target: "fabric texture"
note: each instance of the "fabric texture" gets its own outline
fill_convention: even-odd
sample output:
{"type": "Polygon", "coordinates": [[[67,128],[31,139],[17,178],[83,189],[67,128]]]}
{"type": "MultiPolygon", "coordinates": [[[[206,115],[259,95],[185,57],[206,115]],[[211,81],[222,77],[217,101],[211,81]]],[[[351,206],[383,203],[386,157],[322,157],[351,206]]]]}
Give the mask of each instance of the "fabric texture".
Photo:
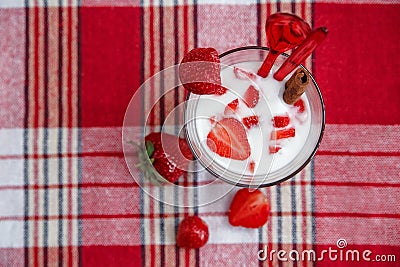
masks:
{"type": "MultiPolygon", "coordinates": [[[[0,1],[0,266],[315,266],[400,266],[400,90],[400,59],[397,52],[400,33],[399,28],[400,1],[217,1],[61,1],[0,1]],[[186,52],[195,47],[215,47],[219,53],[241,46],[268,45],[263,29],[267,15],[280,11],[294,13],[306,20],[313,27],[325,26],[330,30],[327,39],[305,63],[316,79],[323,95],[326,107],[326,127],[321,145],[314,159],[296,176],[278,185],[262,189],[271,203],[271,214],[268,223],[259,229],[248,229],[230,226],[227,217],[228,205],[237,189],[217,180],[205,191],[200,186],[215,178],[208,174],[189,175],[179,183],[183,186],[195,186],[194,190],[182,192],[171,186],[141,188],[129,172],[123,154],[122,129],[125,112],[132,96],[142,83],[159,71],[179,63],[186,52]],[[204,248],[187,250],[175,246],[175,234],[179,221],[191,214],[198,214],[208,223],[211,237],[204,248]],[[216,195],[225,195],[208,205],[199,205],[216,195]],[[172,199],[172,206],[152,198],[172,199]]],[[[185,100],[186,94],[177,87],[159,102],[148,119],[152,130],[157,131],[171,109],[185,100]]],[[[141,104],[146,108],[163,92],[144,93],[141,104]]]]}

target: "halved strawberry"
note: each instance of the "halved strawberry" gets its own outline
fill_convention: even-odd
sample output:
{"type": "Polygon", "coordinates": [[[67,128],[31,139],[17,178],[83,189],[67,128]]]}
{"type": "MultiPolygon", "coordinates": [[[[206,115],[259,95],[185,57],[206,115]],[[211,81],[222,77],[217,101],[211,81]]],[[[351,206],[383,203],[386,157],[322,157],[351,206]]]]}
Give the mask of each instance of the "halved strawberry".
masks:
{"type": "Polygon", "coordinates": [[[226,108],[225,106],[224,114],[226,115],[231,114],[236,112],[239,104],[239,100],[237,99],[234,100],[227,104],[226,108]]]}
{"type": "Polygon", "coordinates": [[[227,89],[221,85],[220,68],[220,59],[217,51],[213,48],[195,48],[188,52],[184,57],[179,68],[179,76],[184,88],[195,94],[216,94],[221,95],[225,93],[227,89]]]}
{"type": "Polygon", "coordinates": [[[232,118],[224,118],[216,123],[207,136],[207,144],[210,149],[214,152],[223,157],[239,160],[243,160],[247,159],[250,155],[250,146],[247,138],[246,131],[242,123],[236,119],[232,118]]]}
{"type": "Polygon", "coordinates": [[[259,100],[259,92],[254,86],[250,85],[244,95],[244,101],[249,108],[254,108],[257,104],[259,100]]]}
{"type": "Polygon", "coordinates": [[[246,70],[242,68],[234,66],[234,73],[236,78],[243,80],[248,80],[255,81],[257,77],[258,76],[254,73],[246,70]]]}
{"type": "Polygon", "coordinates": [[[296,107],[298,107],[298,111],[299,113],[303,113],[305,110],[305,106],[304,102],[300,97],[300,99],[296,101],[293,105],[296,107]]]}
{"type": "Polygon", "coordinates": [[[242,120],[243,124],[249,129],[254,126],[258,125],[259,123],[259,119],[257,115],[253,115],[253,116],[244,117],[242,120]]]}
{"type": "Polygon", "coordinates": [[[237,192],[232,201],[229,209],[228,214],[229,223],[233,226],[240,226],[250,228],[258,228],[262,226],[267,222],[269,215],[270,210],[270,206],[268,201],[265,195],[258,189],[251,191],[247,188],[243,188],[237,192]]]}
{"type": "Polygon", "coordinates": [[[269,153],[272,154],[277,153],[282,147],[278,145],[272,146],[274,145],[270,145],[269,148],[269,153]]]}
{"type": "Polygon", "coordinates": [[[285,116],[274,116],[272,120],[273,122],[273,126],[277,128],[281,128],[285,127],[289,124],[290,120],[290,119],[287,115],[285,116]]]}
{"type": "Polygon", "coordinates": [[[289,129],[274,130],[271,132],[270,139],[273,140],[283,139],[285,138],[294,137],[295,135],[295,128],[287,128],[289,129]]]}

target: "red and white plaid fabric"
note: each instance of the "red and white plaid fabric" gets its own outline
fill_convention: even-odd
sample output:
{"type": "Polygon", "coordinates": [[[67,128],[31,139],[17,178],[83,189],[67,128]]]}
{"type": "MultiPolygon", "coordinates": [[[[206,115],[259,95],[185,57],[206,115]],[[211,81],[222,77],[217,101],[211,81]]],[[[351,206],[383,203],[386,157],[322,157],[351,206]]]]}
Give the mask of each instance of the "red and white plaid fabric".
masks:
{"type": "MultiPolygon", "coordinates": [[[[0,8],[0,266],[286,266],[400,266],[400,85],[399,28],[400,1],[369,1],[359,0],[337,1],[280,1],[174,0],[145,1],[77,0],[1,0],[0,8]],[[127,169],[122,151],[121,130],[125,110],[132,96],[141,83],[160,70],[178,63],[186,52],[195,47],[214,47],[221,53],[235,47],[251,45],[267,45],[263,27],[267,15],[279,11],[292,12],[302,17],[313,26],[328,26],[329,37],[306,63],[316,78],[325,99],[327,124],[322,144],[314,160],[297,176],[279,185],[264,189],[271,203],[271,216],[268,224],[258,230],[230,227],[225,215],[234,191],[210,205],[198,207],[196,203],[210,196],[198,194],[179,195],[167,188],[149,188],[160,195],[171,193],[177,203],[183,203],[194,208],[179,208],[154,200],[136,184],[127,169]],[[209,224],[210,240],[205,247],[195,250],[178,249],[175,244],[175,228],[184,216],[196,213],[209,224]],[[360,252],[360,261],[337,259],[287,261],[279,260],[276,252],[271,260],[259,261],[258,252],[266,247],[270,251],[289,251],[316,251],[318,257],[324,250],[335,249],[341,251],[356,250],[360,252]],[[370,250],[370,263],[361,258],[361,252],[370,250]],[[338,240],[347,242],[347,247],[339,247],[338,240]]],[[[172,105],[184,100],[184,92],[176,90],[171,101],[166,100],[152,119],[152,124],[158,125],[172,105]]],[[[225,191],[227,186],[221,182],[215,184],[209,194],[225,191]]],[[[145,104],[158,96],[145,94],[145,104]]]]}

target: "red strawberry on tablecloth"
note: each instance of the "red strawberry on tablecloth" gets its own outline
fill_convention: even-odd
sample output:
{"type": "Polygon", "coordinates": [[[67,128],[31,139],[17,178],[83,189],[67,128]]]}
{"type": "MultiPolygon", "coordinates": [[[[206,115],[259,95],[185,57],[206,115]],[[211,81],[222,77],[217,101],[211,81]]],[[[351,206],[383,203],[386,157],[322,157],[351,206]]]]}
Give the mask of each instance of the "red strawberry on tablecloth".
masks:
{"type": "Polygon", "coordinates": [[[158,132],[152,132],[145,137],[145,146],[146,152],[139,148],[139,158],[140,162],[138,166],[143,172],[145,176],[152,181],[160,181],[164,182],[166,180],[172,183],[176,182],[181,175],[184,174],[188,167],[189,162],[193,159],[192,153],[185,139],[170,134],[158,132]]]}
{"type": "Polygon", "coordinates": [[[209,237],[208,226],[200,217],[196,216],[190,216],[183,219],[179,225],[178,230],[176,237],[176,242],[179,247],[188,248],[199,248],[203,246],[207,243],[209,237]]]}
{"type": "Polygon", "coordinates": [[[268,201],[265,195],[258,189],[251,191],[247,188],[243,188],[236,193],[231,203],[228,214],[229,223],[233,226],[240,226],[248,228],[258,228],[264,225],[267,221],[269,216],[270,210],[270,206],[268,201]]]}

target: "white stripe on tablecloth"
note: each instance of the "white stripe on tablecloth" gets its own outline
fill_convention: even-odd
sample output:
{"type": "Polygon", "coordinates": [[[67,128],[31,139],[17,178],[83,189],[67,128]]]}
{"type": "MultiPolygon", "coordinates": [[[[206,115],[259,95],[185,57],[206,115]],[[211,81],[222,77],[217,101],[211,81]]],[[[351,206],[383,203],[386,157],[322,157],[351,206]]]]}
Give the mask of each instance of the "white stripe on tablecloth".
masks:
{"type": "MultiPolygon", "coordinates": [[[[327,124],[319,151],[342,152],[385,152],[396,153],[400,151],[400,140],[398,134],[400,131],[400,125],[380,125],[358,124],[327,124]],[[353,138],[356,133],[358,138],[353,138]]],[[[93,152],[122,152],[121,137],[121,127],[108,127],[100,128],[93,127],[89,128],[82,128],[82,153],[93,152]]],[[[2,144],[0,147],[0,157],[17,156],[23,156],[23,129],[19,128],[0,128],[0,139],[2,144]]],[[[57,136],[57,132],[60,128],[48,128],[49,140],[48,154],[57,154],[57,138],[49,138],[52,136],[57,136]]],[[[77,146],[73,144],[70,153],[77,153],[77,146]]],[[[140,133],[140,128],[134,129],[133,137],[140,133]]],[[[68,128],[62,128],[65,137],[67,133],[68,128]]],[[[28,129],[31,135],[34,129],[28,129]]],[[[66,153],[66,149],[63,145],[63,153],[66,153]]],[[[68,141],[75,140],[75,136],[68,141]]],[[[78,128],[71,128],[76,130],[78,128]]]]}

